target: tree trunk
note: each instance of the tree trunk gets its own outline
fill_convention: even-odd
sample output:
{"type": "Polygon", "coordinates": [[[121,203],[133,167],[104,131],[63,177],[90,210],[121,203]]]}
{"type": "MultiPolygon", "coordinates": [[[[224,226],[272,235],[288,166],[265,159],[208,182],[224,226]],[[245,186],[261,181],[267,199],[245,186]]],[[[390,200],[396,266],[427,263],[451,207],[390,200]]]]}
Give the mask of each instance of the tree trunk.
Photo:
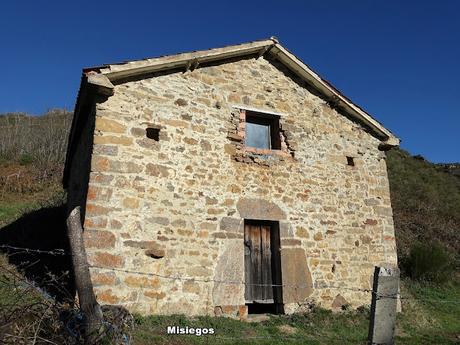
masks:
{"type": "Polygon", "coordinates": [[[90,345],[96,344],[100,336],[102,323],[102,311],[100,306],[97,302],[95,297],[91,280],[84,243],[83,238],[83,229],[81,224],[80,207],[76,207],[71,212],[67,219],[68,237],[69,237],[74,273],[76,287],[78,294],[81,309],[85,317],[85,344],[90,345]]]}

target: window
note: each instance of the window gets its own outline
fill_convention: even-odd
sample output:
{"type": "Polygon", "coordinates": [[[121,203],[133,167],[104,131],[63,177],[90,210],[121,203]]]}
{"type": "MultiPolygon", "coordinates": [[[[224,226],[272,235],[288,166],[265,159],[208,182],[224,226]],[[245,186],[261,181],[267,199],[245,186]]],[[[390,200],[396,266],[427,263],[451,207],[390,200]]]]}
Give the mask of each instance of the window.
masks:
{"type": "Polygon", "coordinates": [[[245,146],[261,149],[276,150],[281,149],[281,144],[279,132],[279,117],[277,116],[254,112],[250,111],[246,111],[245,136],[245,146]]]}

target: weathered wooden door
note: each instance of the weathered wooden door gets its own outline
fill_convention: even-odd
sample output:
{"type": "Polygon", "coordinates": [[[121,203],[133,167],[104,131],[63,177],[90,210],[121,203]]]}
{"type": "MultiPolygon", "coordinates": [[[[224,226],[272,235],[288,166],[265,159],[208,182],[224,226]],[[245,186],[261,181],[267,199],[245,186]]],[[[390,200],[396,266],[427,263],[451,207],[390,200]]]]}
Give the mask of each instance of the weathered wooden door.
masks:
{"type": "Polygon", "coordinates": [[[273,290],[272,265],[271,236],[271,226],[266,222],[246,221],[245,226],[244,238],[245,244],[245,282],[246,280],[245,295],[246,303],[274,303],[273,290]]]}

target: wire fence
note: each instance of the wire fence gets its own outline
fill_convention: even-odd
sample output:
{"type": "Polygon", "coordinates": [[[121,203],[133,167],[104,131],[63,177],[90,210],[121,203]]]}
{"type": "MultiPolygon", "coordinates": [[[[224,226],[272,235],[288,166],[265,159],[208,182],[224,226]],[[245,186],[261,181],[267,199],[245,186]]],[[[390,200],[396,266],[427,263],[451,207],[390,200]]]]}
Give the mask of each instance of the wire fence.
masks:
{"type": "MultiPolygon", "coordinates": [[[[443,303],[460,304],[459,300],[451,300],[431,298],[422,298],[402,296],[401,293],[393,294],[379,294],[372,289],[363,288],[338,285],[329,285],[322,282],[317,284],[266,284],[250,283],[243,281],[215,279],[210,278],[206,279],[193,277],[172,276],[156,273],[125,269],[119,268],[88,264],[88,267],[101,270],[131,274],[177,281],[182,281],[219,284],[228,285],[237,285],[282,288],[305,289],[329,289],[353,291],[357,292],[373,294],[379,299],[421,300],[436,303],[443,303]]],[[[8,245],[0,245],[0,249],[15,251],[10,253],[6,252],[7,255],[30,254],[34,253],[42,255],[63,256],[71,256],[71,254],[63,249],[56,249],[48,250],[20,247],[8,245]]]]}
{"type": "MultiPolygon", "coordinates": [[[[23,296],[2,307],[9,315],[0,317],[0,343],[14,344],[23,342],[30,343],[68,344],[81,344],[81,321],[84,315],[72,293],[66,291],[67,295],[75,302],[74,306],[67,310],[67,316],[62,318],[62,306],[55,302],[52,297],[33,282],[23,276],[15,270],[0,263],[0,288],[2,283],[2,273],[7,272],[19,283],[17,290],[23,290],[23,296]],[[45,297],[45,302],[41,303],[42,307],[37,309],[35,305],[24,307],[15,308],[16,301],[27,299],[26,295],[31,292],[45,297]],[[10,324],[26,315],[30,318],[31,309],[33,318],[23,329],[16,327],[20,334],[3,331],[10,324]],[[51,338],[45,335],[58,329],[64,330],[55,338],[51,338]],[[2,339],[1,332],[8,336],[2,339]]],[[[460,304],[459,300],[450,300],[439,298],[426,298],[419,296],[405,296],[400,293],[392,294],[386,294],[378,293],[372,289],[349,286],[323,284],[252,284],[241,281],[164,275],[156,273],[88,264],[88,267],[106,272],[118,272],[148,277],[178,281],[200,282],[205,284],[202,293],[206,295],[206,310],[212,311],[213,307],[211,290],[220,284],[226,284],[239,286],[248,285],[292,288],[296,291],[307,288],[316,289],[332,289],[352,291],[369,294],[369,299],[386,299],[415,300],[420,302],[437,303],[448,306],[460,304]]],[[[253,343],[274,343],[286,342],[303,343],[316,342],[319,334],[288,334],[281,331],[267,335],[246,335],[239,333],[229,336],[214,326],[216,331],[212,334],[201,334],[204,343],[220,341],[222,343],[246,342],[253,343]]],[[[145,300],[139,300],[141,294],[137,294],[137,299],[130,301],[122,302],[123,307],[115,306],[101,306],[119,308],[112,317],[104,311],[104,324],[113,339],[118,339],[117,344],[130,345],[132,341],[131,336],[135,323],[132,315],[123,308],[134,309],[145,304],[145,300]]],[[[33,261],[27,265],[40,265],[42,256],[56,257],[57,261],[73,255],[64,249],[43,249],[31,248],[2,244],[0,250],[6,257],[13,257],[17,255],[32,255],[33,261]]],[[[157,339],[164,339],[171,336],[166,326],[160,326],[161,323],[149,331],[149,335],[157,339]]],[[[320,333],[323,341],[336,342],[342,340],[337,335],[320,333]]],[[[139,289],[155,289],[140,278],[141,283],[139,289]]],[[[188,328],[210,328],[200,326],[200,321],[195,320],[188,328]]],[[[59,279],[51,278],[49,284],[59,284],[59,279]]],[[[179,336],[190,336],[190,333],[174,333],[179,336]]]]}

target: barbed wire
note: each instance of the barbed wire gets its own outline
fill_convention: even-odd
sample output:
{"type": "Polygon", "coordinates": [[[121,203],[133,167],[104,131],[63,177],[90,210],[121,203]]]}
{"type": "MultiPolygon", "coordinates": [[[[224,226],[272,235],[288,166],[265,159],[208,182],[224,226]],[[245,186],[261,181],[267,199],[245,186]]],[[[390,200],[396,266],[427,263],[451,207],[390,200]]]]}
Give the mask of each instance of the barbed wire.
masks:
{"type": "MultiPolygon", "coordinates": [[[[434,303],[438,302],[443,303],[460,304],[460,301],[456,300],[452,300],[428,298],[424,298],[408,297],[404,296],[399,293],[393,294],[380,294],[372,289],[367,289],[355,287],[328,285],[321,282],[316,284],[303,284],[299,285],[293,284],[266,284],[250,283],[243,281],[237,281],[213,279],[204,279],[192,277],[170,276],[157,273],[139,271],[96,265],[88,264],[88,267],[102,270],[106,270],[144,276],[148,276],[172,280],[220,284],[229,285],[260,286],[258,287],[279,287],[299,289],[333,289],[354,291],[364,293],[371,293],[376,296],[377,299],[389,299],[412,300],[421,300],[434,303]]],[[[8,255],[25,254],[29,254],[33,253],[60,256],[72,256],[72,254],[62,249],[45,250],[13,246],[9,245],[0,245],[0,248],[13,250],[18,252],[12,253],[5,253],[8,255]]]]}
{"type": "Polygon", "coordinates": [[[203,279],[191,277],[167,276],[156,273],[136,271],[102,266],[96,265],[87,265],[92,268],[102,269],[121,272],[126,273],[157,277],[166,279],[186,281],[196,282],[211,283],[225,284],[232,285],[241,285],[267,287],[279,287],[302,288],[308,288],[325,289],[329,288],[336,289],[349,289],[355,291],[359,291],[369,293],[373,291],[369,289],[354,288],[350,287],[346,287],[327,285],[321,283],[316,285],[310,284],[297,285],[289,284],[266,284],[248,283],[244,281],[232,281],[228,280],[208,279],[203,279]]]}
{"type": "MultiPolygon", "coordinates": [[[[60,255],[72,255],[69,253],[64,251],[64,249],[59,249],[45,250],[28,248],[12,246],[8,245],[0,245],[0,248],[16,250],[21,251],[23,251],[23,253],[35,253],[39,254],[60,255]]],[[[13,254],[17,254],[19,253],[15,253],[13,254]]]]}
{"type": "MultiPolygon", "coordinates": [[[[373,290],[353,287],[348,287],[332,285],[326,285],[322,283],[316,284],[304,284],[300,285],[294,284],[268,284],[248,283],[244,281],[237,281],[213,279],[203,279],[192,277],[169,276],[156,273],[131,270],[97,265],[88,264],[88,267],[100,269],[147,276],[152,276],[165,279],[185,281],[209,283],[213,283],[233,285],[241,285],[265,287],[279,287],[302,288],[329,289],[327,288],[336,289],[345,289],[369,293],[373,290]]],[[[71,253],[66,252],[62,249],[49,250],[45,250],[26,248],[7,245],[0,245],[0,248],[3,248],[21,251],[24,253],[32,253],[54,255],[71,255],[71,253]]],[[[17,252],[12,254],[18,254],[17,252]]]]}

